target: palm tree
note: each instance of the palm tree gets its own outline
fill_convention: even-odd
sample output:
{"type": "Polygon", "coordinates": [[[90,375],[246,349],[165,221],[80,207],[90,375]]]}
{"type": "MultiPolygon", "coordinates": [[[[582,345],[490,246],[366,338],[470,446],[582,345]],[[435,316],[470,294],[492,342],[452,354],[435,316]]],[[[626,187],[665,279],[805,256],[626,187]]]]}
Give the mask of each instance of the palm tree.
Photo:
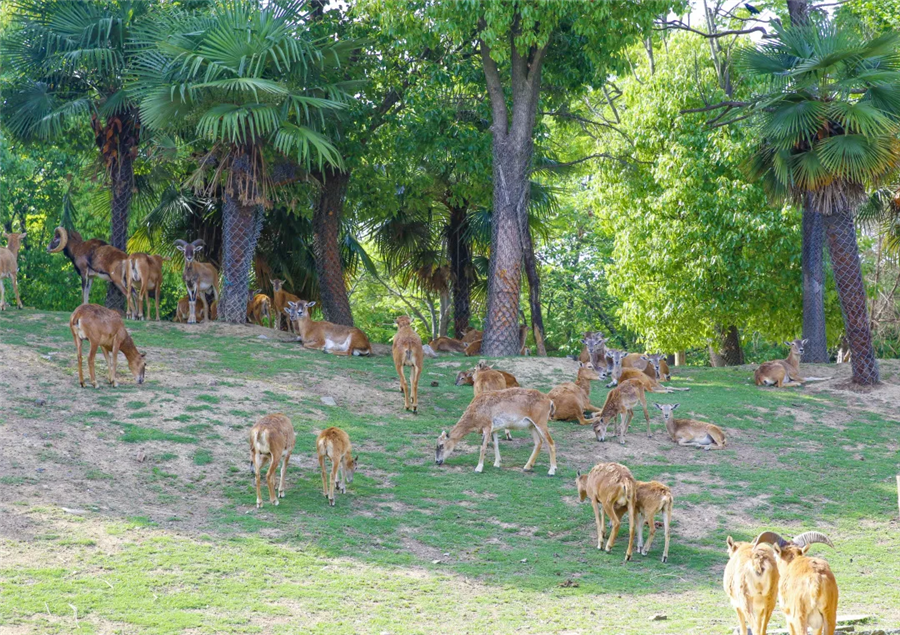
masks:
{"type": "MultiPolygon", "coordinates": [[[[99,0],[88,2],[63,2],[55,0],[18,0],[14,6],[4,45],[7,67],[15,71],[20,78],[7,95],[3,110],[6,127],[18,138],[55,139],[77,127],[90,123],[103,167],[111,185],[111,245],[126,250],[129,212],[134,184],[134,165],[141,136],[141,120],[127,81],[135,58],[128,42],[134,29],[157,3],[149,1],[99,0]]],[[[124,297],[110,284],[105,305],[111,308],[124,308],[124,297]]]]}
{"type": "Polygon", "coordinates": [[[890,177],[900,163],[900,57],[898,53],[899,34],[893,32],[871,39],[826,20],[791,28],[776,27],[776,37],[742,53],[742,63],[749,73],[765,81],[768,92],[757,99],[753,107],[761,141],[748,166],[752,174],[761,179],[772,196],[806,201],[824,217],[826,235],[852,357],[853,382],[866,385],[879,382],[878,366],[874,354],[853,217],[868,188],[890,177]]]}
{"type": "Polygon", "coordinates": [[[148,127],[163,130],[170,129],[196,137],[203,148],[197,172],[188,180],[195,190],[222,200],[224,297],[218,311],[223,321],[241,323],[245,321],[250,269],[263,222],[264,209],[271,206],[277,196],[267,159],[275,151],[306,169],[340,165],[340,158],[329,140],[316,130],[324,125],[325,113],[342,107],[339,87],[318,82],[317,72],[326,56],[333,60],[333,49],[327,51],[307,35],[305,3],[301,0],[237,0],[216,6],[206,15],[179,14],[142,35],[138,76],[145,86],[140,92],[140,110],[148,127]]]}

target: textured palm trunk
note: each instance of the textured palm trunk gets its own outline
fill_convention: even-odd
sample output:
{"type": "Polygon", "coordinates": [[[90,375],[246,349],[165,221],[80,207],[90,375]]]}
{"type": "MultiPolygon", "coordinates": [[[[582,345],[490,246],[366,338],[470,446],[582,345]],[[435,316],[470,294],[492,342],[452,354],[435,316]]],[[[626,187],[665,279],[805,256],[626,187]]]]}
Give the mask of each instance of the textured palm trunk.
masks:
{"type": "Polygon", "coordinates": [[[544,340],[544,329],[540,299],[540,281],[532,237],[530,229],[527,225],[527,215],[524,220],[526,225],[524,233],[526,239],[523,249],[524,264],[529,285],[529,299],[532,329],[538,356],[547,356],[544,340]]]}
{"type": "Polygon", "coordinates": [[[341,260],[340,241],[340,230],[342,210],[351,173],[332,169],[328,169],[321,175],[322,185],[317,206],[313,218],[313,242],[322,308],[326,320],[338,324],[353,326],[353,317],[345,284],[341,260]]]}
{"type": "Polygon", "coordinates": [[[866,299],[866,293],[861,270],[855,228],[852,216],[847,210],[839,210],[826,217],[824,221],[834,277],[841,305],[845,328],[845,336],[851,351],[852,381],[865,386],[879,383],[879,369],[874,353],[866,299]]]}
{"type": "Polygon", "coordinates": [[[451,288],[453,299],[453,310],[454,332],[458,338],[468,330],[470,321],[471,260],[471,249],[466,235],[467,227],[467,206],[449,206],[450,214],[447,236],[448,248],[451,270],[451,288]]]}
{"type": "Polygon", "coordinates": [[[222,295],[218,307],[218,321],[233,323],[245,323],[249,288],[249,273],[254,259],[255,249],[262,226],[263,211],[261,206],[256,204],[242,204],[238,199],[226,194],[223,204],[223,242],[224,250],[222,267],[223,277],[222,295]]]}
{"type": "Polygon", "coordinates": [[[808,195],[804,202],[802,221],[803,316],[802,337],[808,340],[801,361],[809,363],[827,363],[829,360],[826,335],[824,301],[825,280],[823,250],[824,244],[824,217],[814,209],[808,195]]]}

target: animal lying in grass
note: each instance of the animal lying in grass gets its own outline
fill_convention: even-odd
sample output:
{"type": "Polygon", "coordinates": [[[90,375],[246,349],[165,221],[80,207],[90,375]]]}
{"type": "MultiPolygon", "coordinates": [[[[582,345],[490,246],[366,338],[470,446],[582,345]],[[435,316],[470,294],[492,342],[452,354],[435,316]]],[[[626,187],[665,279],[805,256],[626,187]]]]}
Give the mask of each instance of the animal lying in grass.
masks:
{"type": "Polygon", "coordinates": [[[715,449],[724,449],[726,444],[725,434],[719,427],[713,424],[691,419],[674,419],[673,412],[680,404],[665,404],[653,403],[657,408],[662,411],[666,430],[673,441],[681,446],[692,446],[706,450],[715,449]]]}
{"type": "Polygon", "coordinates": [[[372,349],[368,338],[364,332],[358,328],[335,324],[325,321],[313,321],[308,311],[316,302],[308,302],[301,300],[297,302],[289,301],[286,311],[304,347],[337,355],[367,356],[372,354],[372,349]]]}
{"type": "Polygon", "coordinates": [[[584,417],[584,411],[589,411],[594,414],[602,410],[590,403],[591,382],[601,378],[590,363],[580,363],[577,373],[577,378],[575,382],[567,382],[553,388],[548,394],[549,398],[553,401],[556,410],[551,418],[555,421],[564,421],[577,420],[580,425],[587,425],[591,422],[584,417]]]}
{"type": "MultiPolygon", "coordinates": [[[[474,375],[476,368],[471,369],[473,370],[465,371],[459,371],[455,383],[456,386],[469,385],[474,385],[474,375]]],[[[512,388],[520,386],[515,377],[510,373],[491,367],[491,370],[502,375],[505,381],[505,388],[512,388]]]]}
{"type": "Polygon", "coordinates": [[[799,366],[804,347],[808,340],[804,339],[796,339],[791,342],[783,342],[790,350],[787,358],[763,363],[757,369],[754,374],[754,379],[757,386],[775,386],[780,388],[786,386],[799,386],[806,381],[822,381],[830,378],[808,377],[804,378],[800,374],[799,366]]]}

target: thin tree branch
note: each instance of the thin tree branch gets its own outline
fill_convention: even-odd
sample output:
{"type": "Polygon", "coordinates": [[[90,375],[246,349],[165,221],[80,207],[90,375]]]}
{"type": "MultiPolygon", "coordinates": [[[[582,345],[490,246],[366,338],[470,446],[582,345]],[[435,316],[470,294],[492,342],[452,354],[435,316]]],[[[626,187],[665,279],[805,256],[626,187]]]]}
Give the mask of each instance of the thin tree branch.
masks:
{"type": "Polygon", "coordinates": [[[675,21],[666,21],[659,24],[663,25],[653,29],[657,31],[664,31],[672,29],[687,31],[701,36],[708,39],[716,39],[736,35],[743,35],[757,32],[762,34],[764,37],[768,37],[768,33],[766,29],[760,26],[748,29],[732,30],[713,33],[707,33],[693,28],[679,20],[675,21]]]}
{"type": "Polygon", "coordinates": [[[752,105],[752,102],[734,101],[723,101],[718,103],[698,108],[685,109],[679,110],[680,114],[685,114],[712,111],[721,108],[734,108],[752,105]]]}

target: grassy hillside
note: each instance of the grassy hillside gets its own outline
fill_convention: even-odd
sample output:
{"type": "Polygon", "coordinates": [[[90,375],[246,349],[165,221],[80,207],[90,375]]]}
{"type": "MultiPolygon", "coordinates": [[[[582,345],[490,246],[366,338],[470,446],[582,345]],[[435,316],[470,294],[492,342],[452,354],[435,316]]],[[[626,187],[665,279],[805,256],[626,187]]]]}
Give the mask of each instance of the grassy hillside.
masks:
{"type": "MultiPolygon", "coordinates": [[[[285,335],[261,328],[215,325],[129,324],[140,350],[148,353],[147,383],[135,386],[122,359],[119,388],[80,389],[67,313],[9,312],[0,316],[0,633],[155,633],[186,632],[344,633],[505,632],[726,633],[736,624],[721,586],[727,535],[747,540],[764,528],[790,534],[815,528],[830,534],[838,550],[816,545],[814,552],[829,559],[841,587],[841,613],[868,613],[884,626],[900,625],[900,543],[894,475],[900,472],[900,366],[885,363],[886,385],[867,395],[847,391],[845,368],[817,367],[812,374],[837,378],[801,389],[765,390],[751,385],[749,368],[684,370],[673,381],[691,392],[652,396],[682,405],[677,414],[713,421],[728,433],[729,449],[715,453],[676,447],[666,438],[660,413],[651,406],[652,440],[639,413],[624,446],[597,443],[590,430],[564,421],[550,424],[560,452],[558,476],[547,477],[548,455],[543,449],[534,473],[521,472],[533,444],[522,432],[500,447],[504,467],[474,474],[479,438],[471,437],[439,468],[433,461],[437,434],[453,425],[471,398],[471,387],[454,387],[455,373],[473,362],[454,355],[426,361],[418,416],[406,413],[387,348],[371,359],[338,358],[304,350],[285,335]],[[611,556],[597,550],[591,506],[576,503],[575,471],[608,460],[623,462],[642,480],[657,479],[671,485],[676,501],[669,564],[661,564],[661,531],[650,556],[625,564],[622,534],[611,556]],[[287,413],[298,433],[283,504],[255,509],[246,432],[261,413],[287,413]],[[331,509],[324,500],[313,446],[316,432],[333,424],[347,430],[360,456],[360,468],[346,495],[331,509]],[[661,612],[666,621],[648,621],[661,612]]],[[[515,373],[523,386],[546,390],[575,376],[576,364],[569,359],[498,359],[496,366],[515,373]]],[[[607,389],[595,384],[592,402],[601,404],[607,389]]],[[[107,371],[100,355],[97,378],[107,371]]],[[[777,612],[772,626],[785,624],[777,612]]]]}

